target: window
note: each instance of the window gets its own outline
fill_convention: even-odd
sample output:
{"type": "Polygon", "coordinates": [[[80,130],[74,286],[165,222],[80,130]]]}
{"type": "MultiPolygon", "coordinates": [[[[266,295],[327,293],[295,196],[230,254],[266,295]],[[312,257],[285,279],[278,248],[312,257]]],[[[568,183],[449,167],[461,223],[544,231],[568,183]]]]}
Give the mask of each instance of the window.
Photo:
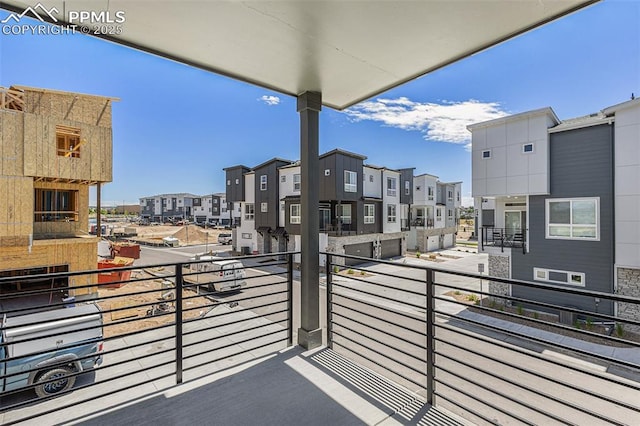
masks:
{"type": "Polygon", "coordinates": [[[374,177],[371,173],[369,176],[369,182],[374,182],[374,177]]]}
{"type": "Polygon", "coordinates": [[[241,236],[243,239],[250,239],[252,238],[252,234],[250,233],[242,233],[241,236]]]}
{"type": "Polygon", "coordinates": [[[448,191],[448,199],[449,201],[453,201],[453,191],[449,190],[448,191]]]}
{"type": "Polygon", "coordinates": [[[491,157],[491,150],[485,150],[483,151],[482,152],[482,158],[485,159],[490,159],[491,157]]]}
{"type": "Polygon", "coordinates": [[[280,203],[280,209],[281,211],[285,211],[285,203],[286,202],[282,201],[280,203]]]}
{"type": "Polygon", "coordinates": [[[301,175],[299,174],[294,174],[293,179],[293,187],[294,191],[300,191],[301,189],[301,175]]]}
{"type": "Polygon", "coordinates": [[[589,240],[599,240],[598,209],[599,198],[578,198],[574,199],[546,199],[546,238],[589,240]]]}
{"type": "Polygon", "coordinates": [[[523,153],[531,153],[534,151],[534,147],[533,143],[523,144],[523,153]]]}
{"type": "Polygon", "coordinates": [[[351,205],[349,204],[342,204],[336,206],[336,214],[343,225],[344,224],[350,224],[352,223],[351,216],[351,205]]]}
{"type": "Polygon", "coordinates": [[[235,184],[238,185],[239,183],[239,179],[235,179],[235,184]]]}
{"type": "Polygon", "coordinates": [[[291,204],[290,207],[290,223],[293,224],[300,224],[301,222],[301,211],[300,204],[291,204]]]}
{"type": "Polygon", "coordinates": [[[230,186],[231,184],[231,180],[227,180],[227,186],[230,186]]]}
{"type": "Polygon", "coordinates": [[[433,200],[434,198],[434,187],[430,186],[428,188],[428,200],[433,200]]]}
{"type": "Polygon", "coordinates": [[[280,179],[280,182],[284,183],[285,181],[286,183],[286,175],[282,175],[280,179]]]}
{"type": "Polygon", "coordinates": [[[440,208],[437,208],[436,211],[436,219],[437,221],[441,221],[442,211],[440,208]]]}
{"type": "Polygon", "coordinates": [[[261,202],[261,212],[264,213],[268,212],[268,203],[266,202],[261,202]]]}
{"type": "Polygon", "coordinates": [[[375,205],[373,204],[365,204],[364,207],[364,223],[367,224],[374,224],[375,222],[375,205]]]}
{"type": "Polygon", "coordinates": [[[214,198],[213,200],[213,204],[217,204],[218,200],[214,198]]]}
{"type": "Polygon", "coordinates": [[[584,287],[586,285],[585,278],[586,277],[585,273],[557,270],[539,268],[533,267],[533,276],[534,280],[551,282],[553,283],[566,284],[584,287]]]}
{"type": "Polygon", "coordinates": [[[456,195],[457,202],[460,202],[461,200],[460,196],[460,192],[458,191],[457,190],[456,195]]]}
{"type": "Polygon", "coordinates": [[[390,223],[395,223],[396,221],[396,205],[394,204],[391,204],[387,205],[387,222],[390,223]]]}
{"type": "Polygon", "coordinates": [[[396,179],[394,178],[388,177],[387,180],[387,195],[390,196],[396,196],[396,179]]]}
{"type": "Polygon", "coordinates": [[[405,181],[405,195],[410,195],[410,183],[409,181],[405,181]]]}
{"type": "Polygon", "coordinates": [[[453,218],[453,210],[449,209],[448,210],[448,218],[451,219],[453,218]]]}
{"type": "Polygon", "coordinates": [[[245,204],[245,214],[244,216],[245,220],[254,220],[255,213],[254,210],[254,204],[252,203],[249,203],[245,204]]]}
{"type": "Polygon", "coordinates": [[[419,186],[416,186],[416,191],[421,191],[421,186],[417,185],[419,186]]]}
{"type": "Polygon", "coordinates": [[[57,125],[56,128],[57,154],[59,156],[75,158],[80,158],[80,148],[81,144],[80,135],[80,129],[72,127],[57,125]]]}
{"type": "Polygon", "coordinates": [[[262,191],[266,191],[267,189],[267,175],[261,175],[260,178],[260,190],[262,191]]]}
{"type": "Polygon", "coordinates": [[[344,191],[347,192],[357,192],[357,173],[352,171],[349,171],[345,170],[344,173],[344,177],[345,181],[344,186],[344,191]]]}
{"type": "Polygon", "coordinates": [[[68,190],[35,189],[35,197],[34,222],[41,222],[57,221],[61,222],[73,222],[78,221],[78,191],[68,190]]]}

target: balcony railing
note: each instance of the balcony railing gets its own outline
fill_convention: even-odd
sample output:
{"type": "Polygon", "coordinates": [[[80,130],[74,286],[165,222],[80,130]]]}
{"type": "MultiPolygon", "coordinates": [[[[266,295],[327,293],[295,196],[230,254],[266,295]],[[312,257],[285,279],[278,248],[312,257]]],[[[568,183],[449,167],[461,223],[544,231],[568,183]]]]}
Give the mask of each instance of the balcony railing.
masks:
{"type": "Polygon", "coordinates": [[[445,408],[477,424],[597,424],[635,424],[640,417],[640,323],[639,318],[624,318],[598,312],[597,303],[594,310],[578,309],[555,303],[542,302],[543,298],[526,299],[493,293],[495,284],[558,294],[552,300],[560,300],[560,295],[593,300],[625,307],[640,307],[640,299],[550,285],[492,278],[489,285],[486,277],[394,262],[378,261],[345,270],[334,261],[340,257],[355,257],[327,254],[327,307],[328,347],[350,358],[425,397],[429,403],[445,408]],[[574,321],[567,324],[558,320],[567,316],[574,321]],[[613,356],[615,346],[619,356],[613,356]]]}
{"type": "Polygon", "coordinates": [[[357,235],[357,231],[355,225],[348,223],[348,224],[344,223],[340,225],[326,225],[321,227],[320,230],[321,233],[326,233],[330,236],[346,236],[357,235]]]}
{"type": "Polygon", "coordinates": [[[490,246],[495,247],[500,247],[503,252],[505,247],[507,248],[521,248],[524,254],[526,254],[526,229],[483,227],[481,230],[482,235],[481,242],[481,249],[484,250],[484,247],[490,246]]]}
{"type": "MultiPolygon", "coordinates": [[[[406,264],[326,253],[326,278],[321,279],[320,296],[328,349],[295,359],[281,351],[293,344],[296,295],[292,253],[281,253],[285,261],[275,260],[274,255],[242,257],[247,284],[239,293],[218,293],[207,290],[210,277],[187,266],[201,261],[157,265],[134,272],[131,280],[109,282],[94,296],[81,303],[97,303],[103,311],[103,363],[93,370],[68,372],[76,381],[75,387],[49,398],[35,399],[34,386],[62,381],[56,376],[19,390],[0,392],[2,424],[34,421],[65,423],[85,420],[86,416],[100,417],[96,423],[136,423],[134,419],[158,419],[162,424],[183,423],[200,410],[210,414],[209,422],[260,422],[265,399],[280,404],[270,412],[272,425],[299,422],[302,415],[329,408],[362,415],[349,418],[350,422],[380,423],[363,419],[360,405],[327,406],[341,388],[353,389],[346,401],[363,394],[386,412],[402,413],[402,421],[412,424],[432,424],[418,413],[425,402],[439,410],[452,412],[475,424],[595,424],[635,424],[640,415],[640,320],[612,314],[640,309],[640,298],[435,269],[406,259],[406,264]],[[553,301],[568,299],[597,301],[593,309],[569,307],[553,301]],[[267,356],[273,362],[254,365],[252,374],[234,373],[239,366],[267,356]],[[522,298],[517,291],[504,291],[504,286],[557,296],[522,298]],[[227,393],[213,384],[244,384],[243,393],[227,393]],[[367,262],[345,268],[335,261],[341,257],[367,262]],[[312,381],[327,373],[331,386],[323,387],[312,381]],[[302,371],[301,358],[315,363],[311,370],[302,371]],[[222,374],[240,376],[214,382],[222,374]],[[304,404],[300,404],[300,393],[309,393],[304,404]],[[270,386],[269,382],[285,374],[285,378],[270,386]]],[[[62,300],[59,291],[42,286],[17,292],[15,282],[37,278],[79,280],[106,270],[0,278],[1,316],[15,317],[34,310],[17,303],[18,299],[45,300],[40,308],[61,309],[73,302],[62,300]]],[[[439,415],[437,424],[458,425],[456,421],[439,415]]],[[[12,354],[8,361],[21,361],[32,354],[12,354]]],[[[95,290],[95,285],[73,287],[78,292],[95,290]]],[[[1,370],[0,381],[19,374],[1,370]]],[[[68,359],[46,367],[69,367],[68,359]]],[[[11,331],[10,320],[1,331],[11,331]]],[[[222,278],[225,283],[237,277],[222,278]]]]}
{"type": "Polygon", "coordinates": [[[434,219],[432,218],[426,218],[428,219],[420,218],[416,218],[418,219],[414,219],[411,223],[412,226],[419,227],[433,228],[434,226],[434,219]]]}
{"type": "MultiPolygon", "coordinates": [[[[258,355],[270,354],[292,345],[292,256],[288,255],[284,262],[258,256],[250,258],[251,265],[236,270],[238,275],[219,277],[218,284],[236,280],[246,269],[245,286],[240,293],[217,293],[210,290],[211,273],[193,272],[188,266],[204,262],[191,262],[157,265],[146,268],[144,276],[137,271],[130,280],[122,281],[115,280],[99,285],[98,295],[83,300],[82,304],[96,304],[102,312],[103,324],[86,326],[69,331],[56,329],[34,334],[24,332],[24,326],[46,327],[44,323],[32,322],[23,325],[12,340],[0,342],[0,353],[8,351],[8,357],[0,360],[0,397],[3,403],[0,409],[0,418],[5,425],[26,421],[85,403],[120,392],[147,385],[154,389],[166,388],[196,379],[243,362],[258,355]],[[88,342],[73,339],[73,336],[102,335],[103,348],[100,353],[103,363],[94,369],[84,370],[80,366],[94,361],[98,353],[82,354],[88,342]],[[49,385],[64,388],[66,381],[75,382],[76,386],[42,398],[36,398],[35,388],[49,385]],[[17,380],[24,380],[18,389],[5,390],[3,383],[17,380]],[[59,338],[59,343],[70,339],[68,344],[58,347],[43,346],[44,342],[59,338]],[[30,366],[30,357],[44,355],[49,360],[30,366]],[[46,356],[55,351],[65,352],[51,359],[46,356]],[[35,403],[40,406],[35,411],[26,408],[35,403]],[[47,380],[46,372],[58,372],[47,380]],[[75,394],[70,398],[60,398],[69,392],[75,394]],[[46,402],[56,397],[55,404],[46,402]],[[137,291],[127,290],[134,285],[137,291]]],[[[77,273],[59,273],[20,277],[0,278],[0,318],[9,318],[0,328],[3,335],[17,329],[10,319],[29,313],[56,310],[59,314],[54,321],[79,321],[80,315],[68,317],[63,314],[74,310],[64,308],[76,303],[62,298],[62,289],[43,286],[20,292],[12,291],[18,283],[43,279],[67,279],[75,281],[110,271],[102,269],[77,273]]],[[[93,284],[65,289],[72,292],[92,292],[97,287],[93,284]]],[[[114,268],[114,274],[130,273],[140,267],[114,268]]]]}

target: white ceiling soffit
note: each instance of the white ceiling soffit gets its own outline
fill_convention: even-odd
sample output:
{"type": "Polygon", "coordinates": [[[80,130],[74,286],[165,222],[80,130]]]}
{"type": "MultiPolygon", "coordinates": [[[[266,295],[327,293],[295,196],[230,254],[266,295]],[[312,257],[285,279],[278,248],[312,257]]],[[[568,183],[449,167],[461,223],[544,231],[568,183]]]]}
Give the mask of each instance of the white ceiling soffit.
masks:
{"type": "MultiPolygon", "coordinates": [[[[116,11],[124,11],[126,19],[120,35],[104,36],[109,40],[290,95],[296,95],[306,91],[321,91],[324,105],[338,109],[343,109],[377,94],[593,3],[595,0],[530,0],[356,1],[256,1],[238,2],[220,1],[84,0],[53,1],[41,0],[46,8],[57,7],[56,18],[64,22],[68,21],[70,11],[110,11],[112,18],[116,11]]],[[[29,1],[0,1],[3,7],[19,13],[29,6],[35,6],[37,0],[29,1]]]]}

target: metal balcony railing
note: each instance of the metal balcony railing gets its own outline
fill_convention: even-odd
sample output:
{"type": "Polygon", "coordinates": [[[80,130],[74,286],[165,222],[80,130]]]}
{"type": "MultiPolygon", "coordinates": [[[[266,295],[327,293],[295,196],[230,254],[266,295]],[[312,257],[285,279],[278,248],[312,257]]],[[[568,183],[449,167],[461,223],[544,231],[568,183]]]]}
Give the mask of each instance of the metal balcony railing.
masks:
{"type": "Polygon", "coordinates": [[[633,317],[623,318],[602,312],[603,302],[628,311],[640,307],[640,298],[504,279],[461,273],[401,263],[327,254],[327,323],[328,347],[425,397],[434,406],[448,409],[477,424],[507,424],[512,422],[526,424],[633,424],[640,420],[640,356],[634,355],[640,351],[640,320],[633,317]],[[600,309],[579,309],[543,300],[560,300],[560,296],[600,301],[600,309]],[[495,285],[541,292],[540,298],[521,298],[510,296],[507,290],[497,295],[495,285]],[[347,268],[337,265],[340,258],[358,259],[368,263],[347,268]],[[556,297],[543,297],[542,293],[556,293],[556,297]],[[612,346],[620,353],[613,357],[612,346]],[[558,321],[568,317],[574,322],[558,321]]]}
{"type": "Polygon", "coordinates": [[[420,218],[416,218],[418,219],[414,219],[411,223],[412,226],[420,227],[433,228],[434,226],[434,219],[432,218],[426,218],[428,219],[420,218]]]}
{"type": "MultiPolygon", "coordinates": [[[[19,326],[12,326],[12,319],[29,313],[56,310],[56,321],[77,321],[82,315],[64,316],[69,304],[95,304],[102,311],[103,324],[76,329],[71,333],[55,329],[33,337],[21,337],[22,331],[9,341],[0,343],[0,353],[7,350],[8,356],[0,360],[0,374],[0,416],[4,425],[32,420],[86,402],[145,385],[160,389],[195,380],[263,354],[270,354],[292,345],[292,287],[293,279],[292,254],[286,254],[283,262],[269,257],[233,258],[245,262],[245,266],[235,270],[246,272],[246,286],[236,293],[218,293],[210,289],[211,273],[194,271],[189,266],[208,262],[185,262],[144,267],[144,277],[138,272],[129,280],[114,280],[101,284],[91,284],[64,289],[73,292],[93,292],[99,287],[98,294],[79,303],[61,299],[63,290],[43,285],[16,291],[20,282],[47,280],[71,280],[87,282],[87,278],[112,271],[116,274],[130,273],[141,267],[135,267],[0,278],[0,318],[9,318],[0,328],[2,335],[9,334],[19,326]],[[103,363],[93,369],[83,371],[76,367],[85,360],[94,360],[98,354],[94,352],[77,357],[65,355],[27,369],[14,367],[28,364],[29,358],[61,350],[71,353],[88,345],[86,341],[72,341],[60,347],[43,347],[41,342],[54,339],[63,342],[75,333],[102,334],[100,353],[103,363]],[[48,385],[63,387],[68,379],[76,386],[42,398],[36,398],[35,387],[48,385]],[[17,389],[8,390],[2,385],[24,377],[25,384],[17,389]],[[16,418],[6,413],[19,412],[33,404],[40,407],[16,418]],[[58,397],[72,392],[74,398],[66,399],[58,397]],[[58,371],[50,379],[43,375],[51,371],[58,371]],[[46,403],[51,398],[59,398],[54,405],[46,403]],[[127,290],[135,284],[138,291],[127,290]],[[16,348],[30,348],[27,353],[16,348]],[[32,302],[25,306],[25,298],[32,302]]],[[[240,280],[237,274],[218,276],[217,284],[240,280]]],[[[45,327],[45,323],[19,324],[23,331],[25,326],[45,327]]]]}
{"type": "MultiPolygon", "coordinates": [[[[615,312],[634,312],[640,308],[640,298],[438,269],[410,261],[394,262],[324,253],[327,275],[321,278],[320,297],[328,350],[313,355],[324,368],[338,367],[351,384],[374,399],[387,400],[400,388],[406,389],[399,404],[405,407],[423,399],[435,408],[455,413],[474,424],[595,424],[635,424],[640,417],[640,321],[632,315],[622,317],[615,312]],[[362,261],[358,266],[341,267],[342,257],[362,261]],[[533,297],[518,296],[525,288],[533,297]],[[333,358],[342,357],[338,365],[330,365],[333,358]],[[376,381],[370,373],[387,377],[376,381]],[[575,300],[565,306],[557,300],[575,300]]],[[[194,382],[192,393],[182,398],[159,397],[160,404],[176,407],[175,419],[188,419],[177,408],[188,399],[201,398],[203,407],[234,399],[234,404],[217,409],[229,410],[264,409],[263,393],[278,393],[278,389],[257,388],[237,396],[198,390],[202,379],[258,357],[273,355],[293,344],[294,282],[293,252],[236,258],[243,261],[247,284],[239,293],[218,293],[207,290],[210,277],[187,266],[206,262],[183,262],[146,267],[129,280],[104,283],[103,287],[123,286],[102,291],[81,303],[96,303],[103,309],[103,363],[92,371],[73,371],[66,376],[76,378],[75,388],[63,391],[68,397],[36,399],[33,388],[44,381],[17,390],[0,392],[2,424],[43,420],[47,423],[72,422],[78,418],[54,417],[59,413],[74,413],[80,404],[91,405],[94,416],[104,416],[105,424],[118,410],[125,417],[150,406],[126,399],[130,395],[169,390],[180,383],[194,382]],[[95,407],[98,400],[120,399],[111,413],[95,407]],[[132,283],[144,284],[149,287],[134,292],[132,283]]],[[[1,315],[11,318],[39,309],[63,309],[73,302],[61,300],[58,286],[53,290],[44,284],[17,292],[17,282],[72,279],[78,282],[108,270],[99,270],[0,278],[1,315]],[[14,300],[25,296],[32,300],[44,299],[42,306],[18,306],[14,300]]],[[[303,388],[312,394],[307,403],[321,404],[315,383],[303,388]]],[[[14,377],[19,373],[0,370],[0,381],[14,377]]],[[[95,290],[96,284],[74,287],[75,292],[95,290]]],[[[32,354],[12,354],[7,362],[23,359],[32,354]]],[[[283,373],[302,366],[294,363],[279,371],[283,373]]],[[[65,378],[51,377],[43,383],[58,383],[65,378]]],[[[259,363],[253,377],[264,376],[259,363]]],[[[49,366],[68,367],[69,360],[49,366]]],[[[12,331],[10,320],[0,331],[12,331]]],[[[140,267],[128,267],[117,271],[134,271],[140,267]]],[[[283,405],[292,395],[283,393],[283,405]]],[[[459,424],[445,419],[438,424],[459,424]]],[[[414,418],[406,422],[423,424],[414,418]]],[[[222,277],[221,282],[237,279],[222,277]]]]}
{"type": "Polygon", "coordinates": [[[506,248],[521,248],[524,254],[526,254],[526,229],[503,228],[489,227],[481,227],[481,250],[488,246],[500,247],[502,252],[506,248]]]}

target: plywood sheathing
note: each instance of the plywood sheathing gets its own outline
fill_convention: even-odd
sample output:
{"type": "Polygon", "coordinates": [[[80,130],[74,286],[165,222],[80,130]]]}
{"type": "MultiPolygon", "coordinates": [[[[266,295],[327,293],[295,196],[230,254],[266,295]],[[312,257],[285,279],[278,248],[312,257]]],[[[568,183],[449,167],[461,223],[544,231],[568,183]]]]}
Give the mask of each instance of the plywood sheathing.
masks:
{"type": "Polygon", "coordinates": [[[33,231],[33,203],[34,199],[33,190],[33,179],[28,177],[14,176],[0,176],[0,237],[4,239],[0,241],[0,248],[6,243],[13,245],[20,241],[28,240],[33,231]],[[7,237],[17,237],[12,239],[7,239],[7,237]]]}
{"type": "MultiPolygon", "coordinates": [[[[69,265],[69,271],[95,270],[97,266],[97,238],[88,237],[82,238],[34,241],[32,247],[3,247],[0,259],[0,270],[23,269],[54,265],[69,265]]],[[[69,278],[69,286],[74,287],[97,284],[97,275],[88,274],[69,278]]],[[[75,296],[87,294],[97,291],[96,286],[88,289],[80,289],[75,292],[75,296]]]]}

